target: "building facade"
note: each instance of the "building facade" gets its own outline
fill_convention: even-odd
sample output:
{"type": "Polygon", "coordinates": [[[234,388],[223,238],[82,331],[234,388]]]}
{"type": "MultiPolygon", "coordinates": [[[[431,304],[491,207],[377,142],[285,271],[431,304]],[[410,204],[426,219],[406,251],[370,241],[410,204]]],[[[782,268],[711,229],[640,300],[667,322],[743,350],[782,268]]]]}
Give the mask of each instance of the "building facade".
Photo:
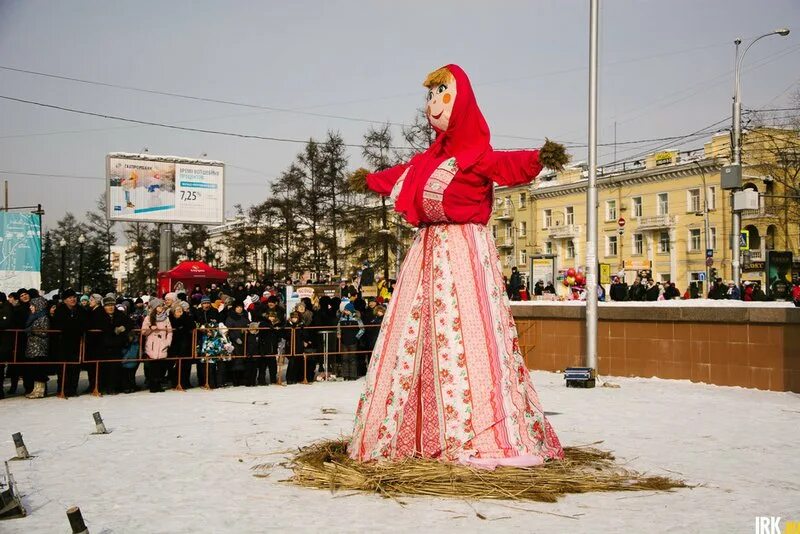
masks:
{"type": "MultiPolygon", "coordinates": [[[[694,281],[705,291],[709,274],[728,280],[732,277],[732,221],[730,192],[721,189],[720,170],[728,161],[730,143],[727,133],[713,137],[702,149],[687,152],[661,151],[620,167],[598,169],[598,262],[606,273],[622,276],[630,284],[637,275],[651,276],[656,281],[673,281],[682,292],[694,281]]],[[[506,276],[515,265],[526,280],[531,274],[531,257],[553,256],[557,272],[570,268],[583,269],[586,261],[586,197],[588,173],[585,166],[576,166],[558,174],[541,175],[533,184],[511,188],[499,187],[495,190],[496,205],[491,223],[506,276]]],[[[744,155],[743,188],[757,190],[760,195],[760,208],[742,212],[742,229],[749,230],[749,250],[741,252],[742,280],[763,280],[764,262],[767,249],[792,250],[797,257],[799,229],[786,203],[773,198],[785,190],[756,158],[767,155],[757,147],[759,132],[753,131],[744,140],[744,155]]],[[[559,292],[567,293],[562,285],[559,292]]]]}

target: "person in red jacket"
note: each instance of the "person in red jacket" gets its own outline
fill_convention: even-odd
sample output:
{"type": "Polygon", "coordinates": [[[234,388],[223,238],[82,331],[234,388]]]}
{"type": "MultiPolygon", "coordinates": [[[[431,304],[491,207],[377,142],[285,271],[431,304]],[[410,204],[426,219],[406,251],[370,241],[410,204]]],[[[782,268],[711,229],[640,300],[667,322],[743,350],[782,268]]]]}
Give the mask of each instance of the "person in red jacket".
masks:
{"type": "Polygon", "coordinates": [[[518,337],[503,283],[498,254],[491,231],[485,227],[492,213],[494,185],[514,186],[531,182],[545,166],[559,170],[568,161],[563,146],[549,141],[538,151],[496,151],[491,148],[489,129],[479,108],[468,77],[458,65],[448,65],[431,73],[424,82],[427,92],[427,118],[438,136],[429,148],[406,163],[366,176],[366,186],[376,193],[393,198],[395,210],[419,230],[405,258],[371,358],[364,391],[357,407],[354,433],[349,446],[350,458],[362,461],[418,456],[489,468],[500,465],[532,466],[563,457],[563,449],[541,406],[519,348],[518,337]]]}

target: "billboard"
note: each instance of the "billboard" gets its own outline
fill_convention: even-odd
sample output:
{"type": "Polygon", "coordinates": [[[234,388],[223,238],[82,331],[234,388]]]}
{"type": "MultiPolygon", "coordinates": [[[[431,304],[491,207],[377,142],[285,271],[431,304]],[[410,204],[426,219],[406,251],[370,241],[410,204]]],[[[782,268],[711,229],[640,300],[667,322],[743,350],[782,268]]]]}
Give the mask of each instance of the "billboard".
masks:
{"type": "Polygon", "coordinates": [[[224,222],[224,163],[216,161],[182,158],[167,156],[157,156],[122,153],[111,153],[106,158],[107,191],[109,218],[116,221],[199,224],[220,224],[224,222]]]}
{"type": "Polygon", "coordinates": [[[16,291],[19,287],[32,288],[41,288],[41,229],[39,216],[31,213],[18,213],[0,212],[0,290],[8,292],[16,291]]]}
{"type": "Polygon", "coordinates": [[[776,300],[791,300],[791,293],[792,251],[785,251],[767,250],[766,269],[767,296],[776,300]]]}

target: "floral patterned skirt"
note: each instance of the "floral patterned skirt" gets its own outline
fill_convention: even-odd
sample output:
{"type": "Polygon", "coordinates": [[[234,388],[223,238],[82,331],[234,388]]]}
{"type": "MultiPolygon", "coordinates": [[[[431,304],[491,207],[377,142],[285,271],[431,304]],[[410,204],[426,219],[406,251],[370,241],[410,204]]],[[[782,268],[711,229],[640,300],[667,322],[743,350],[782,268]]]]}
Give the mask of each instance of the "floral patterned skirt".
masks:
{"type": "Polygon", "coordinates": [[[377,340],[356,413],[355,428],[348,452],[353,459],[364,461],[418,456],[491,468],[501,465],[526,466],[538,465],[549,459],[564,458],[561,444],[545,416],[519,348],[516,328],[504,289],[497,250],[491,232],[482,224],[438,224],[422,227],[406,257],[377,340]]]}

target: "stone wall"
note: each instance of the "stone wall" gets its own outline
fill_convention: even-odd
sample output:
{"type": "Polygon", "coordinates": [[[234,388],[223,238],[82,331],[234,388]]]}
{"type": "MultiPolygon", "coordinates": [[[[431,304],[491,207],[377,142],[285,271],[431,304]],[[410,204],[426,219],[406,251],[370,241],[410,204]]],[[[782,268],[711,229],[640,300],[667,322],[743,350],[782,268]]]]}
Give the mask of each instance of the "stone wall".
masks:
{"type": "MultiPolygon", "coordinates": [[[[786,308],[713,307],[601,306],[599,310],[598,333],[598,372],[602,375],[651,377],[682,379],[719,385],[748,387],[767,390],[800,392],[800,309],[786,308]]],[[[516,305],[512,306],[518,329],[521,349],[529,368],[553,371],[560,371],[570,366],[581,366],[585,352],[585,307],[572,305],[516,305]]]]}

